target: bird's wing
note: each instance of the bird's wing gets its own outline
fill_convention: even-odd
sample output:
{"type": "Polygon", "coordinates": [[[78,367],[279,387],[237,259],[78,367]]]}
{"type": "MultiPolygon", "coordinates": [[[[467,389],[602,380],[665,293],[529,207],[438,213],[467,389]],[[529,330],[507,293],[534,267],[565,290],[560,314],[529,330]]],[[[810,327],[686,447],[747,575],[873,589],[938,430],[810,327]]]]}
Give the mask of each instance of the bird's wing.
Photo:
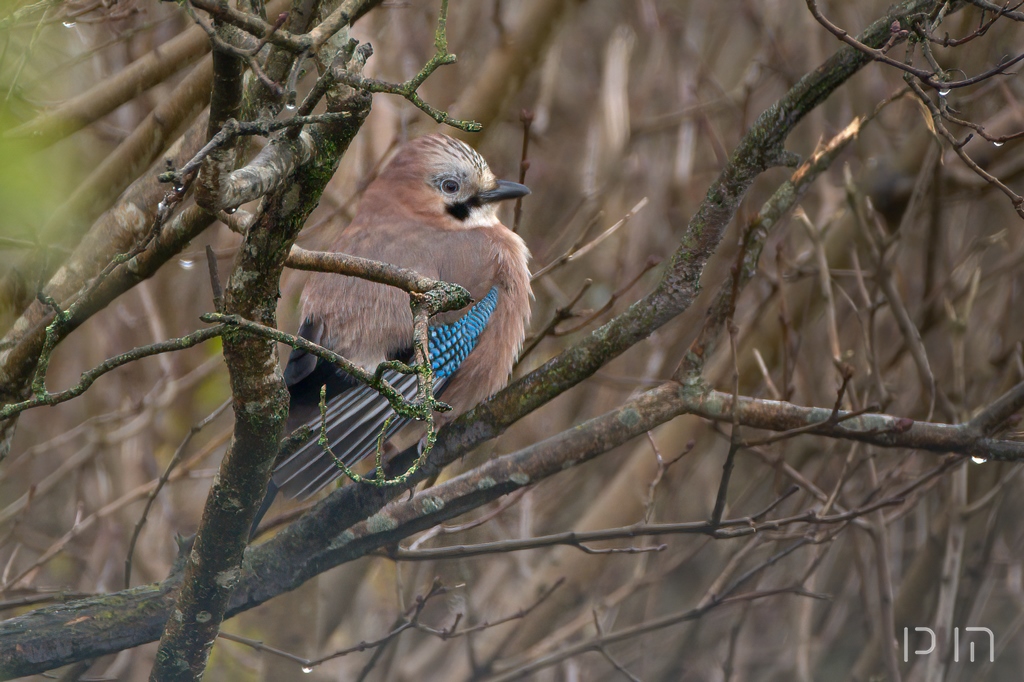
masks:
{"type": "MultiPolygon", "coordinates": [[[[350,467],[374,452],[387,416],[395,416],[384,435],[385,440],[411,420],[396,416],[386,399],[373,389],[342,375],[349,382],[328,400],[326,422],[328,441],[335,456],[350,467]]],[[[475,347],[497,303],[499,290],[495,287],[460,318],[450,324],[429,327],[429,349],[434,376],[434,396],[441,396],[450,379],[475,347]]],[[[313,431],[313,438],[275,468],[273,482],[290,497],[309,497],[343,473],[334,460],[318,443],[321,425],[318,411],[307,423],[313,431]]],[[[297,393],[315,393],[318,404],[320,386],[333,375],[341,373],[325,362],[313,362],[293,352],[285,372],[292,395],[292,408],[307,407],[310,399],[297,393]]],[[[417,391],[417,376],[388,370],[383,375],[408,401],[415,399],[417,391]]],[[[314,324],[306,331],[315,332],[314,324]]]]}
{"type": "MultiPolygon", "coordinates": [[[[286,384],[290,387],[297,384],[310,375],[316,367],[318,358],[304,350],[299,348],[292,348],[284,374],[286,384]]],[[[303,321],[296,335],[307,340],[320,344],[322,337],[322,324],[316,319],[311,317],[303,321]]]]}
{"type": "MultiPolygon", "coordinates": [[[[291,404],[290,413],[293,415],[318,405],[320,390],[323,385],[327,384],[327,398],[330,400],[347,390],[359,385],[357,381],[314,355],[295,347],[291,352],[284,373],[284,378],[291,395],[291,404]]],[[[303,322],[296,335],[319,345],[325,345],[323,337],[323,324],[319,319],[310,317],[303,322]]],[[[288,425],[293,429],[305,422],[308,415],[303,415],[302,420],[288,425]]]]}

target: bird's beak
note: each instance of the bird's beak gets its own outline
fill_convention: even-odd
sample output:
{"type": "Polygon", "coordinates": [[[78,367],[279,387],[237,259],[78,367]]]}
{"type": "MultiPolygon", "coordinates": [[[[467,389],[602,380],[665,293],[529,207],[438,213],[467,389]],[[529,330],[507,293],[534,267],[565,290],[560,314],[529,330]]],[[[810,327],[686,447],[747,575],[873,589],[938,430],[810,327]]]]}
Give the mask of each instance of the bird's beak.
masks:
{"type": "Polygon", "coordinates": [[[502,180],[498,180],[495,188],[478,193],[477,197],[481,203],[490,203],[509,199],[513,199],[529,195],[531,192],[529,188],[522,184],[514,182],[502,180]]]}

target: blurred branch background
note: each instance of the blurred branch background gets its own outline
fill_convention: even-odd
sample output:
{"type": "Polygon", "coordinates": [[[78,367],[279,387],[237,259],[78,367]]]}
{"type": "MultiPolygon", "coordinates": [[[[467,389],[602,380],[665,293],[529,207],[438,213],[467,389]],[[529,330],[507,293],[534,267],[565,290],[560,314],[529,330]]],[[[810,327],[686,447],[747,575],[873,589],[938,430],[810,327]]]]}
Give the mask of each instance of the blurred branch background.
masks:
{"type": "MultiPolygon", "coordinates": [[[[597,554],[569,545],[461,558],[368,557],[331,570],[295,591],[226,622],[223,631],[312,660],[394,631],[409,617],[438,631],[509,620],[453,639],[412,626],[372,651],[350,653],[304,670],[295,660],[224,640],[215,647],[207,675],[214,680],[466,679],[613,680],[871,680],[1003,680],[1024,667],[1020,464],[949,462],[936,454],[803,436],[738,449],[725,518],[757,515],[796,485],[773,513],[784,516],[818,505],[839,513],[908,491],[901,502],[840,523],[785,528],[729,539],[679,534],[589,543],[586,548],[646,550],[597,554]],[[915,628],[985,627],[996,632],[995,664],[979,639],[977,662],[903,655],[883,642],[910,627],[911,649],[927,647],[915,628]],[[535,672],[524,667],[568,646],[710,604],[737,583],[755,596],[567,658],[535,672]]],[[[841,45],[800,3],[771,0],[489,0],[452,3],[447,38],[459,61],[434,73],[419,91],[431,105],[484,124],[483,133],[457,133],[479,148],[499,177],[519,177],[525,118],[531,122],[520,231],[533,252],[534,286],[533,340],[516,373],[534,369],[649,290],[699,202],[754,118],[841,45]]],[[[1019,315],[1024,233],[1011,201],[937,140],[930,114],[891,67],[872,63],[806,118],[786,142],[801,158],[891,97],[769,238],[752,281],[735,301],[733,338],[706,361],[704,379],[722,391],[831,408],[843,380],[841,364],[853,370],[841,407],[954,424],[964,422],[1024,378],[1024,316],[1019,315]]],[[[93,223],[143,170],[174,152],[167,148],[198,119],[209,91],[208,41],[178,5],[145,0],[56,2],[10,3],[0,11],[0,326],[8,331],[93,223]],[[93,107],[87,124],[39,123],[36,117],[99,87],[117,107],[93,107]],[[155,64],[122,97],[110,94],[140,60],[156,61],[174,44],[173,62],[155,64]]],[[[129,543],[150,491],[192,428],[231,396],[217,340],[183,352],[148,358],[105,375],[79,400],[22,414],[0,473],[0,616],[12,616],[43,603],[121,589],[129,543]]],[[[730,443],[729,427],[687,415],[600,457],[403,543],[406,550],[521,539],[556,533],[708,519],[730,443]]],[[[704,278],[698,304],[595,374],[445,472],[442,480],[598,416],[673,375],[738,256],[743,230],[791,170],[770,169],[755,182],[704,278]]],[[[228,266],[241,237],[217,221],[156,274],[85,323],[55,351],[48,378],[52,391],[76,383],[80,373],[129,348],[189,333],[213,306],[206,254],[228,266]]],[[[192,534],[232,424],[224,415],[193,436],[141,529],[132,564],[134,585],[165,579],[178,552],[173,536],[192,534]]],[[[350,219],[362,188],[397,143],[439,128],[407,101],[380,95],[298,242],[313,249],[350,219]]],[[[375,47],[363,74],[397,83],[413,77],[433,53],[437,3],[386,1],[352,27],[352,36],[375,47]]],[[[941,96],[956,115],[1002,137],[1024,129],[1024,85],[1010,73],[941,96]]],[[[1020,25],[1004,17],[961,47],[933,45],[935,57],[956,79],[982,73],[1021,50],[1020,25]]],[[[977,134],[961,148],[981,167],[1020,193],[1023,163],[1016,140],[992,142],[977,134]]],[[[96,661],[87,677],[146,680],[156,643],[96,661]]],[[[830,20],[853,34],[886,13],[888,1],[818,3],[830,20]]],[[[293,332],[304,273],[287,269],[281,283],[280,328],[293,332]]],[[[973,6],[943,20],[934,37],[970,35],[994,17],[973,6]]],[[[121,230],[139,229],[125,211],[110,220],[121,230]]],[[[950,125],[960,141],[972,130],[950,125]]],[[[1018,437],[1011,421],[1000,437],[1018,437]]]]}

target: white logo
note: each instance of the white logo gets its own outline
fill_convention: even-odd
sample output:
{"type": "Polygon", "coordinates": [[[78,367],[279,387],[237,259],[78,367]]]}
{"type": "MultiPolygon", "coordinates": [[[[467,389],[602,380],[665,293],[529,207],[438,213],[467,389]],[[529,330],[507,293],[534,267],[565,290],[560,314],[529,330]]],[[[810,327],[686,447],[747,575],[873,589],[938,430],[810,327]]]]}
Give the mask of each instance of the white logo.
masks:
{"type": "MultiPolygon", "coordinates": [[[[937,640],[934,631],[926,627],[914,627],[915,632],[927,632],[930,637],[930,646],[923,650],[914,650],[914,655],[928,655],[935,651],[937,640]]],[[[995,648],[995,640],[993,631],[984,627],[966,627],[964,632],[983,632],[988,634],[989,640],[989,646],[990,662],[994,662],[995,648]]],[[[959,627],[954,627],[954,646],[953,650],[954,662],[959,662],[960,643],[959,638],[959,627]]],[[[903,642],[904,662],[909,661],[909,628],[905,627],[903,642]]],[[[973,639],[969,644],[970,662],[975,662],[975,645],[973,639]]]]}

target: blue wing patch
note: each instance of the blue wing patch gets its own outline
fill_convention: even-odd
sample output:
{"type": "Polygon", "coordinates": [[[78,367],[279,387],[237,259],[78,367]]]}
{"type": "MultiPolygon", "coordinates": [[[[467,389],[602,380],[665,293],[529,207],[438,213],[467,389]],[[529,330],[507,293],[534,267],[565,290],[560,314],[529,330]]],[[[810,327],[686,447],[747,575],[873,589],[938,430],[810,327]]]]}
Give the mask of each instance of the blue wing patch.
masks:
{"type": "Polygon", "coordinates": [[[486,296],[471,307],[468,312],[456,321],[447,325],[429,327],[429,349],[432,369],[437,377],[444,378],[451,376],[474,349],[492,314],[495,310],[498,298],[498,287],[492,287],[486,296]]]}

